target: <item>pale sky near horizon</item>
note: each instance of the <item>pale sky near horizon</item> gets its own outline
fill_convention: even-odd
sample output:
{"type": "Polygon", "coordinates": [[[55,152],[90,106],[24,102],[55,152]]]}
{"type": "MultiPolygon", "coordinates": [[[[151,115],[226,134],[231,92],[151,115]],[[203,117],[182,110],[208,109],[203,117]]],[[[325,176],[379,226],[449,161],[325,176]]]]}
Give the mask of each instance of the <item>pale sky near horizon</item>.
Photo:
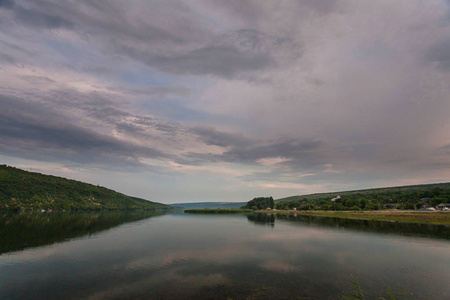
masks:
{"type": "Polygon", "coordinates": [[[385,0],[211,1],[207,0],[141,1],[100,1],[0,0],[0,163],[97,184],[131,195],[159,202],[246,201],[259,196],[283,197],[300,194],[450,181],[450,0],[385,0]]]}

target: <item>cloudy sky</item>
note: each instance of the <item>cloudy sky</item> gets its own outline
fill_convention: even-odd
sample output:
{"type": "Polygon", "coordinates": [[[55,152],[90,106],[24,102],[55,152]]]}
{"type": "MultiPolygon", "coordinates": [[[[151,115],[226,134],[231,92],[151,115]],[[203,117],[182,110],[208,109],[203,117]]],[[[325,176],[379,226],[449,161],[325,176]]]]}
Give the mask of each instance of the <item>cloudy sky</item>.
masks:
{"type": "Polygon", "coordinates": [[[164,203],[212,201],[247,201],[256,196],[281,197],[307,193],[450,181],[450,0],[382,0],[212,1],[208,0],[100,1],[0,0],[0,163],[97,184],[128,194],[164,203]]]}

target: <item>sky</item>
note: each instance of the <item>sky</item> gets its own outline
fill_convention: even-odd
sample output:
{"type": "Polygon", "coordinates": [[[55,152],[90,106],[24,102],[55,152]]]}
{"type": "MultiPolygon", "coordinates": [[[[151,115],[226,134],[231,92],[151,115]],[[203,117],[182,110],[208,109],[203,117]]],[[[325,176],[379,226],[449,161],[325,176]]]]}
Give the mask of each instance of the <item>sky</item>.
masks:
{"type": "Polygon", "coordinates": [[[240,0],[100,1],[0,0],[0,163],[104,186],[126,194],[164,203],[218,201],[239,202],[262,196],[284,197],[303,194],[450,181],[450,0],[350,0],[244,1],[240,0]]]}

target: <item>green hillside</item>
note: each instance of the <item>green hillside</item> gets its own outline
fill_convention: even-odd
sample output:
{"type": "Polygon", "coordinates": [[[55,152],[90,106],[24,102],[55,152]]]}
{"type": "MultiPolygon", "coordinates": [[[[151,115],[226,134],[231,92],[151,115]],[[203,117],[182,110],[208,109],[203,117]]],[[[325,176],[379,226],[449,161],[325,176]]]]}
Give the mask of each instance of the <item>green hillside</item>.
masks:
{"type": "Polygon", "coordinates": [[[364,209],[369,210],[393,207],[405,209],[419,209],[425,205],[435,206],[441,203],[446,203],[450,202],[450,183],[438,183],[434,184],[429,184],[393,187],[368,189],[351,191],[347,191],[301,195],[288,197],[275,200],[276,204],[276,208],[284,209],[285,208],[310,209],[319,208],[328,210],[329,209],[341,210],[346,209],[355,209],[353,210],[364,209]],[[333,202],[330,200],[336,198],[333,202]]]}
{"type": "Polygon", "coordinates": [[[13,211],[24,210],[127,210],[146,209],[144,210],[167,209],[171,209],[170,206],[125,195],[106,188],[64,178],[26,171],[4,165],[0,165],[0,210],[11,210],[13,211]]]}

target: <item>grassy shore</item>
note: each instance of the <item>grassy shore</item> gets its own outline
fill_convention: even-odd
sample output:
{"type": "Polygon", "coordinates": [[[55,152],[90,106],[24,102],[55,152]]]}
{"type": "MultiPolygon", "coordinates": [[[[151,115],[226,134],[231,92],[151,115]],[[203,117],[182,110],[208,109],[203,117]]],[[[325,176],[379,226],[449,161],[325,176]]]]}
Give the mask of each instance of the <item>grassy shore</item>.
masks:
{"type": "Polygon", "coordinates": [[[334,217],[355,219],[374,220],[395,222],[412,223],[438,224],[439,225],[450,225],[450,212],[432,211],[414,211],[392,210],[366,211],[305,211],[283,210],[259,210],[255,213],[292,214],[315,216],[334,217]]]}

